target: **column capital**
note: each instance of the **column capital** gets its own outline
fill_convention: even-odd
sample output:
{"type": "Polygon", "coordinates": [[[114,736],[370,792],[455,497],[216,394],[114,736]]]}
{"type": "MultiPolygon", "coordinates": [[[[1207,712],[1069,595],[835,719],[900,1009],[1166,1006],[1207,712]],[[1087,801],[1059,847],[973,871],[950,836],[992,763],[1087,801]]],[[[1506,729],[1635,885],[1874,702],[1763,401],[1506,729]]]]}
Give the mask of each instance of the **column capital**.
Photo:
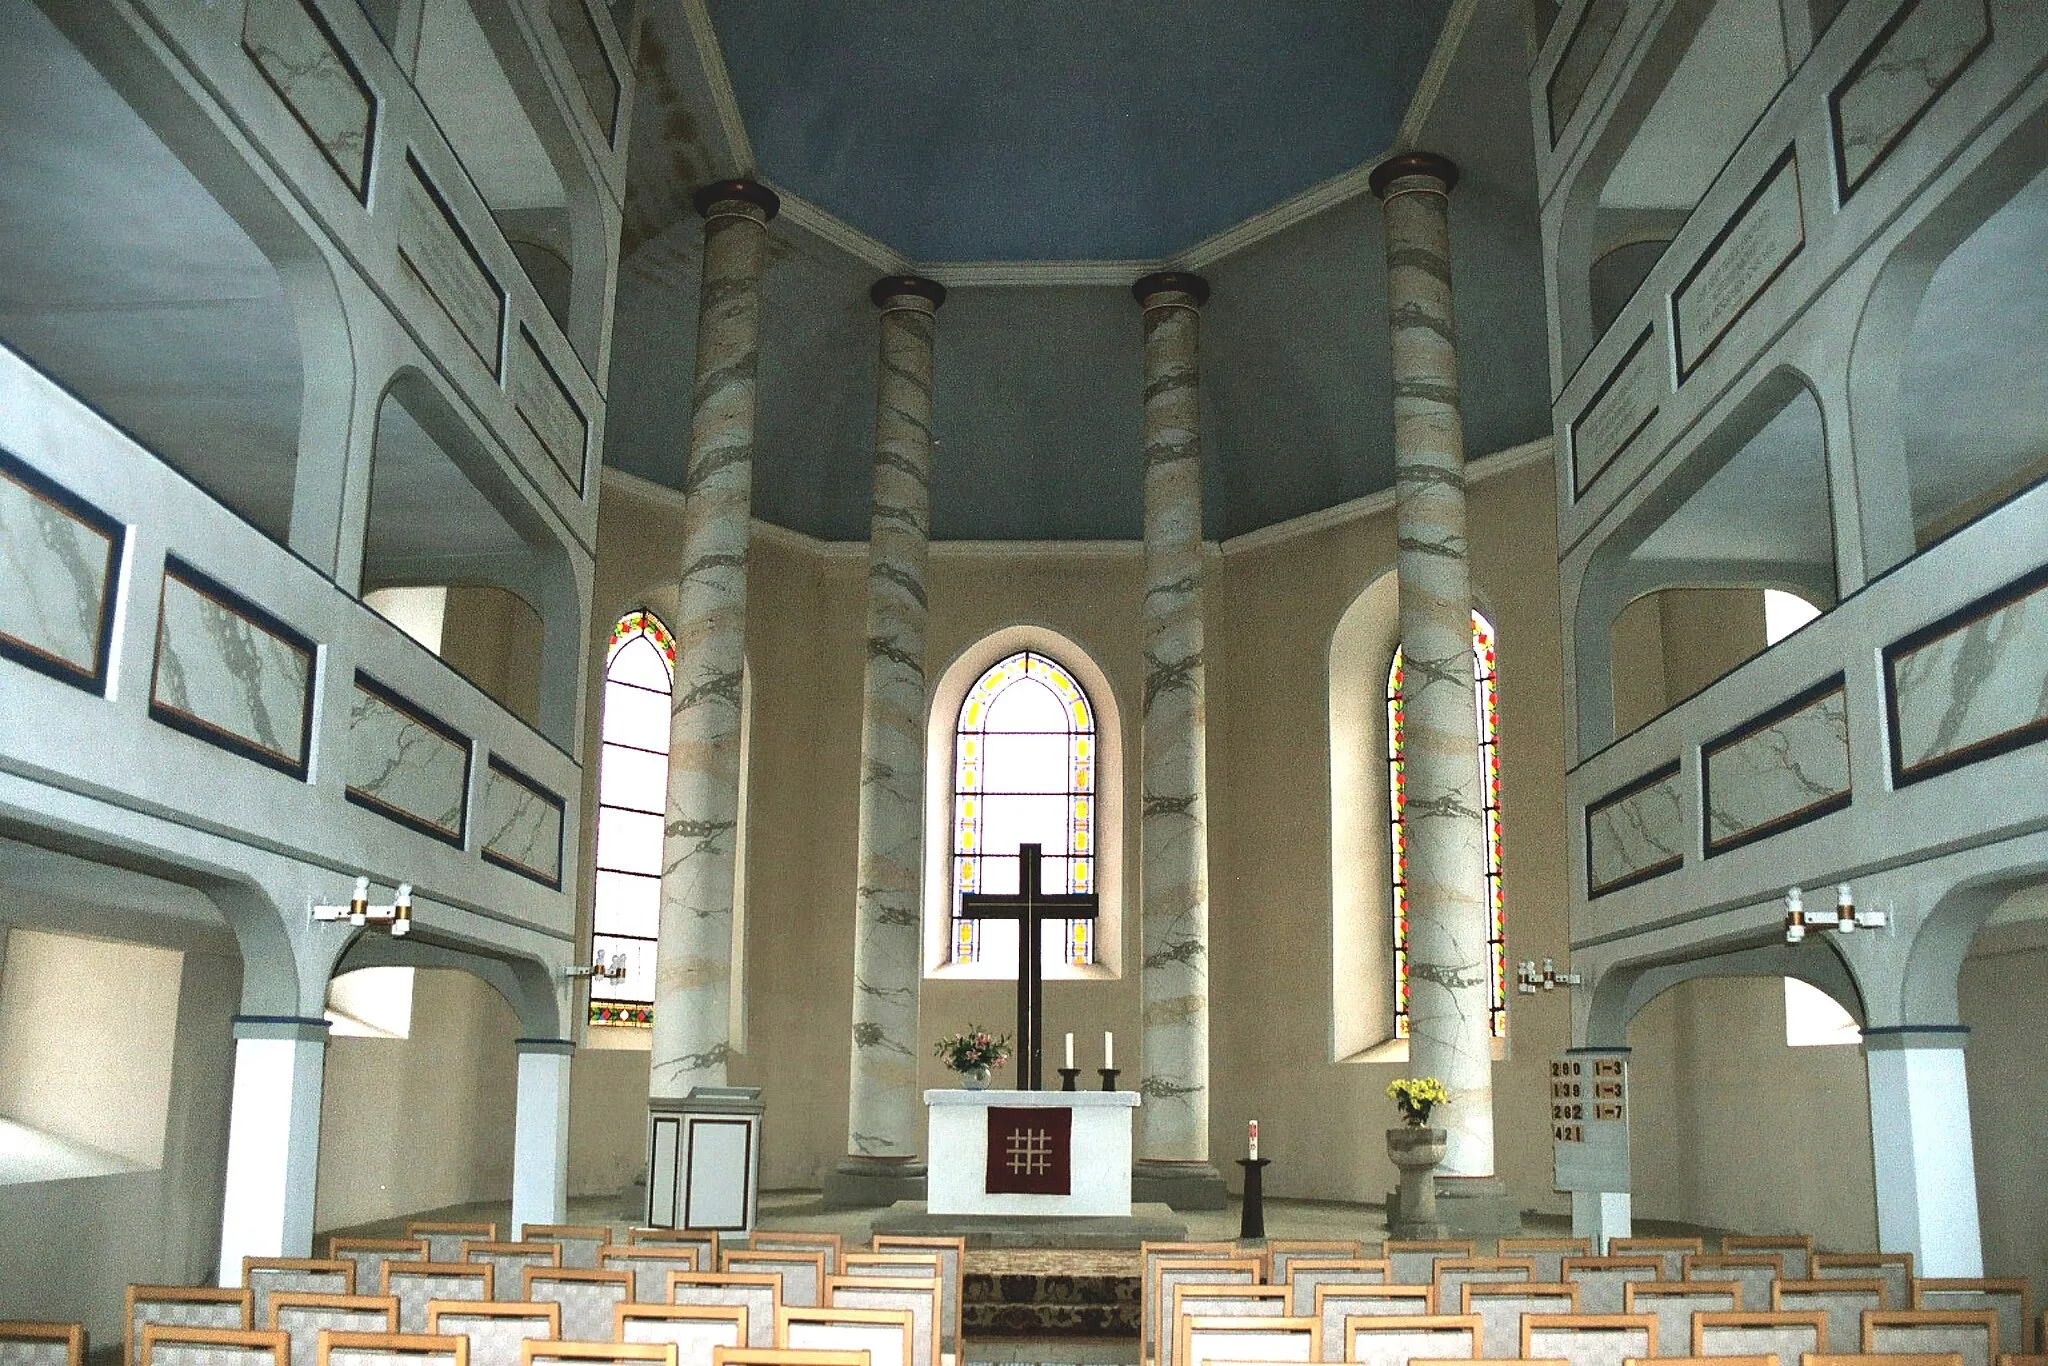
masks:
{"type": "Polygon", "coordinates": [[[772,220],[779,211],[780,204],[779,197],[764,185],[750,179],[729,179],[708,184],[695,191],[692,197],[693,206],[699,214],[708,217],[714,205],[721,202],[744,202],[762,210],[762,223],[772,220]]]}
{"type": "Polygon", "coordinates": [[[912,297],[928,300],[933,312],[943,304],[947,296],[946,288],[937,282],[924,277],[912,275],[894,275],[877,280],[868,292],[872,303],[878,308],[887,308],[891,299],[912,297]]]}
{"type": "Polygon", "coordinates": [[[1456,186],[1460,171],[1451,160],[1442,154],[1425,151],[1411,151],[1396,154],[1377,164],[1370,173],[1369,184],[1374,194],[1384,200],[1395,182],[1408,178],[1428,178],[1440,183],[1442,191],[1446,194],[1456,186]]]}
{"type": "Polygon", "coordinates": [[[1206,303],[1210,294],[1210,287],[1206,279],[1193,273],[1176,271],[1163,271],[1149,274],[1135,282],[1132,287],[1133,297],[1142,305],[1149,306],[1149,301],[1160,294],[1177,293],[1191,297],[1197,307],[1206,303]]]}

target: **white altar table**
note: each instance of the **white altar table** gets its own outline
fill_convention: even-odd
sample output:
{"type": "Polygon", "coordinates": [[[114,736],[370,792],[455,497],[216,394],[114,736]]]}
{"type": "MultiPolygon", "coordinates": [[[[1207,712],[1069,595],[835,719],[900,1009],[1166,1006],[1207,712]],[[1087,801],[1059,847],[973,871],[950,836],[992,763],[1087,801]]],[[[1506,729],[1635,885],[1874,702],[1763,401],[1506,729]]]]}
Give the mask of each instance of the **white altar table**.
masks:
{"type": "MultiPolygon", "coordinates": [[[[1127,1216],[1131,1215],[1132,1121],[1142,1097],[1135,1091],[1090,1092],[936,1089],[923,1092],[928,1108],[928,1212],[935,1215],[1086,1216],[1127,1216]],[[992,1193],[987,1189],[991,1109],[1071,1111],[1071,1126],[1065,1153],[1069,1180],[1066,1194],[992,1193]]],[[[1044,1142],[1059,1143],[1059,1122],[1050,1122],[1042,1132],[1027,1129],[1018,1146],[1023,1154],[1015,1160],[1026,1164],[1037,1161],[1044,1142]]]]}

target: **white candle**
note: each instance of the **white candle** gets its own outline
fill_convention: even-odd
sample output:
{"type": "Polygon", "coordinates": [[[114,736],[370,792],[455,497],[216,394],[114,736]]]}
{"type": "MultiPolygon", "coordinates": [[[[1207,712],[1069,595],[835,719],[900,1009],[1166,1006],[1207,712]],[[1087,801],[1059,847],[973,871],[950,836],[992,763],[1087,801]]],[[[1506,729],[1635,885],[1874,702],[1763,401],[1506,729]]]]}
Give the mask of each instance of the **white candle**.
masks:
{"type": "Polygon", "coordinates": [[[1065,1067],[1070,1070],[1074,1069],[1074,1034],[1068,1031],[1065,1035],[1065,1067]]]}
{"type": "Polygon", "coordinates": [[[1104,1069],[1114,1069],[1113,1038],[1113,1033],[1105,1030],[1104,1041],[1104,1069]]]}
{"type": "Polygon", "coordinates": [[[1249,1158],[1255,1160],[1259,1157],[1258,1148],[1259,1128],[1257,1119],[1252,1119],[1249,1124],[1249,1158]]]}

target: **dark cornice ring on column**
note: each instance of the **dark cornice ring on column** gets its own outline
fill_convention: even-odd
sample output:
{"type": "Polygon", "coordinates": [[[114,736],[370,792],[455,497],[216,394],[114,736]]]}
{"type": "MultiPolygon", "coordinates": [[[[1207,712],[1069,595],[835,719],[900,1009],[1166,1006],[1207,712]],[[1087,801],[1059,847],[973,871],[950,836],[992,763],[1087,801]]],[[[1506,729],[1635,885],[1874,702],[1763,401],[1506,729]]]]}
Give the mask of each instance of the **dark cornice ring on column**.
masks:
{"type": "Polygon", "coordinates": [[[947,296],[946,288],[937,282],[924,277],[912,275],[888,276],[876,281],[869,291],[871,302],[877,307],[884,307],[891,298],[910,296],[923,298],[931,302],[935,310],[943,304],[947,296]]]}
{"type": "Polygon", "coordinates": [[[1383,200],[1394,181],[1406,177],[1419,176],[1438,180],[1447,194],[1459,180],[1459,169],[1448,157],[1429,151],[1411,151],[1394,155],[1376,165],[1370,173],[1369,184],[1374,194],[1383,200]]]}
{"type": "Polygon", "coordinates": [[[693,194],[692,202],[700,216],[707,216],[713,205],[719,202],[736,201],[752,204],[764,210],[764,221],[773,219],[779,211],[780,204],[779,197],[764,185],[749,179],[732,179],[711,183],[700,188],[693,194]]]}
{"type": "Polygon", "coordinates": [[[1143,306],[1151,297],[1164,293],[1180,293],[1191,297],[1197,306],[1205,304],[1210,296],[1210,285],[1203,277],[1189,272],[1164,271],[1146,275],[1132,285],[1132,296],[1143,306]]]}

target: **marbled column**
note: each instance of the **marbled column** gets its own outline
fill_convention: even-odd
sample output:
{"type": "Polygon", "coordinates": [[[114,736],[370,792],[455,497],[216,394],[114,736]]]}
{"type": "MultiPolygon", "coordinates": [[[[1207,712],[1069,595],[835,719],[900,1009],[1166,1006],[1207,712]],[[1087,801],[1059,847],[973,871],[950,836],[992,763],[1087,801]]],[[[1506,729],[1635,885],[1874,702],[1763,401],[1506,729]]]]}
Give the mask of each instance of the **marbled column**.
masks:
{"type": "Polygon", "coordinates": [[[917,1084],[917,1030],[921,958],[922,792],[926,688],[925,658],[935,315],[946,294],[937,283],[911,276],[878,280],[869,293],[881,312],[864,685],[848,1140],[849,1159],[881,1165],[904,1165],[917,1154],[924,1109],[917,1084]]]}
{"type": "Polygon", "coordinates": [[[1453,1100],[1439,1111],[1449,1135],[1442,1175],[1486,1178],[1494,1173],[1488,925],[1483,809],[1476,728],[1463,446],[1449,259],[1448,195],[1458,176],[1454,165],[1434,153],[1409,153],[1385,161],[1372,173],[1371,186],[1383,201],[1387,243],[1398,549],[1399,627],[1404,657],[1410,1073],[1442,1079],[1453,1100]]]}
{"type": "Polygon", "coordinates": [[[1145,548],[1142,868],[1142,1034],[1139,1160],[1158,1163],[1204,1163],[1208,1157],[1209,1068],[1208,907],[1206,852],[1205,716],[1201,577],[1202,487],[1199,425],[1199,310],[1210,288],[1199,276],[1168,272],[1144,277],[1132,289],[1144,311],[1144,544],[1145,548]]]}
{"type": "Polygon", "coordinates": [[[748,551],[759,329],[757,287],[765,256],[767,223],[780,205],[774,193],[751,181],[726,181],[698,190],[694,202],[706,221],[690,444],[686,468],[677,614],[671,624],[677,644],[649,1094],[680,1099],[695,1085],[724,1085],[730,1046],[729,1014],[748,551]]]}

